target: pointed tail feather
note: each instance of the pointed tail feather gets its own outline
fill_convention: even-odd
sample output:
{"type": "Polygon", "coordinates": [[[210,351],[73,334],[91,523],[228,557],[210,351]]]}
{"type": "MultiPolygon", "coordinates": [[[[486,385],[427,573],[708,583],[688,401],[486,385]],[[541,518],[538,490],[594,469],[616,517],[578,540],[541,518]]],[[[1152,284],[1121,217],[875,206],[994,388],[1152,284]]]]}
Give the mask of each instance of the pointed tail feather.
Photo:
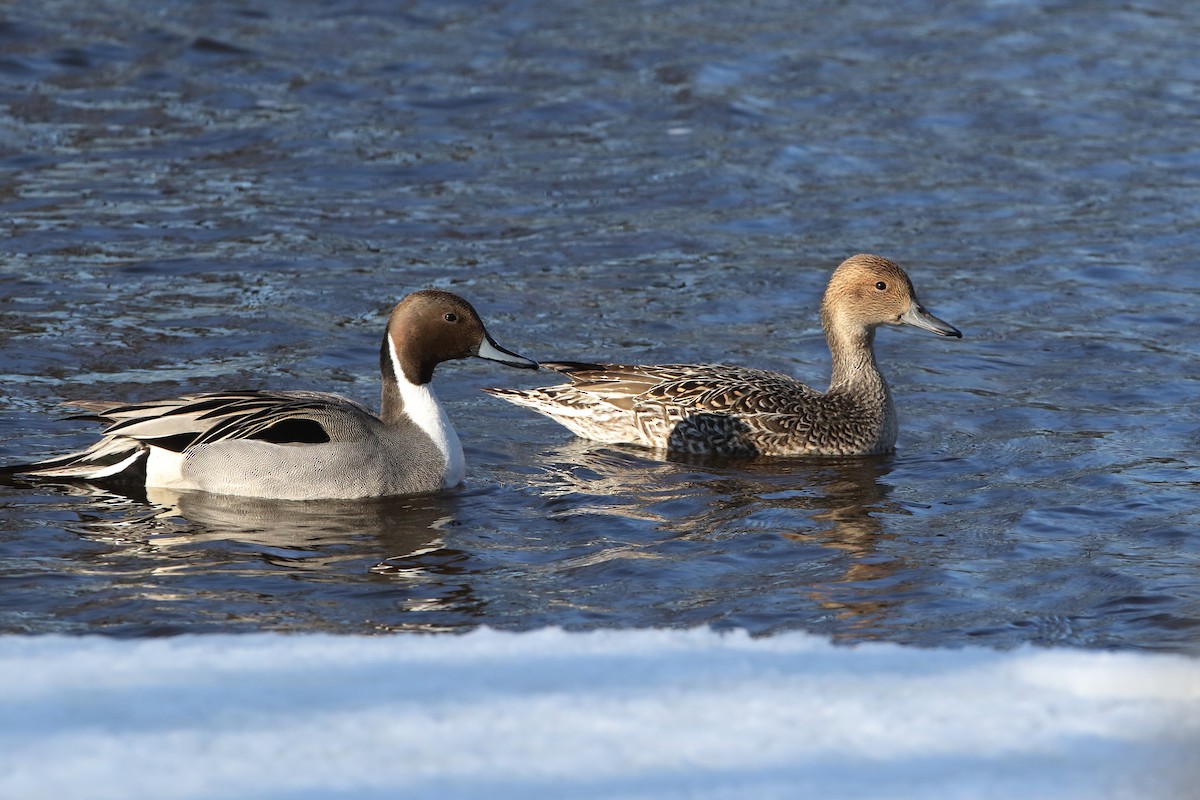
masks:
{"type": "Polygon", "coordinates": [[[84,480],[95,480],[116,477],[139,465],[148,452],[148,446],[138,441],[122,437],[103,439],[85,450],[63,456],[29,464],[12,465],[3,468],[0,474],[7,476],[57,477],[84,480]]]}

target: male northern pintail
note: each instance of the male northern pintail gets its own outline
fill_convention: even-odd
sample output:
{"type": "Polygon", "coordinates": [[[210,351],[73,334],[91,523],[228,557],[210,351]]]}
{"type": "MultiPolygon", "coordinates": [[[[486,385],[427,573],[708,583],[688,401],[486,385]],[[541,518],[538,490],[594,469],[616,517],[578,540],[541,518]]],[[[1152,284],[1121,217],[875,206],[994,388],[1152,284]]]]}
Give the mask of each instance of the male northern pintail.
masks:
{"type": "Polygon", "coordinates": [[[890,389],[877,367],[873,345],[875,329],[882,324],[911,325],[944,336],[962,337],[959,330],[933,316],[919,302],[908,275],[897,264],[876,255],[858,254],[844,261],[833,273],[821,305],[821,321],[833,359],[830,387],[823,393],[782,374],[749,368],[717,365],[632,365],[561,362],[542,365],[565,374],[571,383],[527,390],[485,389],[489,393],[547,415],[581,437],[608,443],[628,443],[692,453],[736,456],[863,455],[892,451],[897,435],[897,420],[890,389]]]}
{"type": "Polygon", "coordinates": [[[93,480],[121,478],[144,481],[146,486],[288,500],[354,498],[426,492],[459,484],[465,475],[464,454],[456,433],[430,385],[436,365],[444,361],[474,356],[516,367],[536,369],[537,363],[498,346],[472,306],[460,297],[443,291],[425,290],[408,295],[392,310],[381,345],[382,401],[379,417],[357,402],[335,394],[305,391],[243,391],[186,395],[178,399],[130,404],[87,401],[72,404],[112,423],[98,442],[83,451],[5,470],[11,474],[93,480]]]}

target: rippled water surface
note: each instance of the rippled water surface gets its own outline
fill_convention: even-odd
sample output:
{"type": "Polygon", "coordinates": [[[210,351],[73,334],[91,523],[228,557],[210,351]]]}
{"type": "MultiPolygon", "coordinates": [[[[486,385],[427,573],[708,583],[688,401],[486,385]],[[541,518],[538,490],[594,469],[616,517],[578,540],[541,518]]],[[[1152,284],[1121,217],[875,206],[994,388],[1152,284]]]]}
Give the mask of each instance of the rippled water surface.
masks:
{"type": "Polygon", "coordinates": [[[733,362],[788,371],[822,387],[829,363],[815,313],[828,271],[852,252],[875,251],[907,265],[925,304],[966,334],[952,342],[909,330],[881,330],[877,349],[898,399],[902,434],[894,457],[828,461],[698,461],[574,440],[564,429],[478,392],[485,385],[529,386],[546,379],[479,361],[444,364],[435,381],[467,448],[468,482],[445,495],[364,502],[275,504],[187,494],[128,498],[90,486],[0,486],[0,630],[145,635],[201,631],[379,631],[704,625],[935,645],[1040,643],[1200,652],[1200,529],[1198,515],[1200,217],[1200,18],[1176,2],[642,2],[95,2],[11,6],[0,24],[0,276],[0,462],[62,452],[90,442],[94,425],[61,419],[64,399],[149,399],[217,388],[314,388],[378,402],[377,347],[386,310],[409,290],[438,285],[470,298],[502,345],[535,358],[733,362]]]}

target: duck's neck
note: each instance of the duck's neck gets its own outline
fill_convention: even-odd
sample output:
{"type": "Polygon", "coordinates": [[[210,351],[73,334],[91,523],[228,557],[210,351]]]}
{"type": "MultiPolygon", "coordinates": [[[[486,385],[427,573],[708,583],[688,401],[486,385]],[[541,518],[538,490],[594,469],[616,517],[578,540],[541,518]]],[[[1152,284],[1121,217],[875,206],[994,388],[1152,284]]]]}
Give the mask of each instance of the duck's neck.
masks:
{"type": "Polygon", "coordinates": [[[386,426],[393,427],[410,422],[420,428],[435,444],[446,460],[446,485],[451,486],[461,482],[464,472],[464,456],[458,436],[431,385],[432,370],[406,369],[404,360],[390,332],[384,338],[381,350],[382,393],[380,418],[386,426]]]}
{"type": "Polygon", "coordinates": [[[399,382],[408,380],[403,373],[399,358],[390,334],[385,334],[380,351],[380,365],[382,380],[382,389],[380,419],[386,424],[393,425],[404,418],[404,401],[399,382]]]}
{"type": "Polygon", "coordinates": [[[832,358],[832,370],[830,386],[823,400],[832,408],[854,421],[858,428],[855,445],[860,453],[880,453],[889,451],[894,447],[898,425],[890,390],[876,363],[874,351],[874,330],[861,325],[847,324],[832,324],[829,315],[823,313],[822,318],[832,358]]]}
{"type": "Polygon", "coordinates": [[[874,330],[858,326],[847,328],[825,323],[825,332],[832,359],[832,368],[829,392],[879,393],[888,395],[887,384],[877,366],[874,351],[874,330]]]}

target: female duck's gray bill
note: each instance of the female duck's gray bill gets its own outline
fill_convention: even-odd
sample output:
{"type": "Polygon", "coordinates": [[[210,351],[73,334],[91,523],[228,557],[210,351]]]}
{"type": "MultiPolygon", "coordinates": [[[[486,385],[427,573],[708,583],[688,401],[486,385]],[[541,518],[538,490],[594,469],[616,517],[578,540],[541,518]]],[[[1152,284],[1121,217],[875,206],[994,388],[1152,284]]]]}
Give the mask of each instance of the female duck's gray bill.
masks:
{"type": "Polygon", "coordinates": [[[539,368],[539,364],[535,361],[525,358],[498,345],[488,334],[481,343],[476,355],[481,358],[505,364],[510,366],[535,370],[539,368]]]}
{"type": "Polygon", "coordinates": [[[930,331],[939,335],[961,338],[962,334],[959,330],[929,313],[920,303],[913,302],[906,313],[900,317],[899,322],[930,331]]]}

